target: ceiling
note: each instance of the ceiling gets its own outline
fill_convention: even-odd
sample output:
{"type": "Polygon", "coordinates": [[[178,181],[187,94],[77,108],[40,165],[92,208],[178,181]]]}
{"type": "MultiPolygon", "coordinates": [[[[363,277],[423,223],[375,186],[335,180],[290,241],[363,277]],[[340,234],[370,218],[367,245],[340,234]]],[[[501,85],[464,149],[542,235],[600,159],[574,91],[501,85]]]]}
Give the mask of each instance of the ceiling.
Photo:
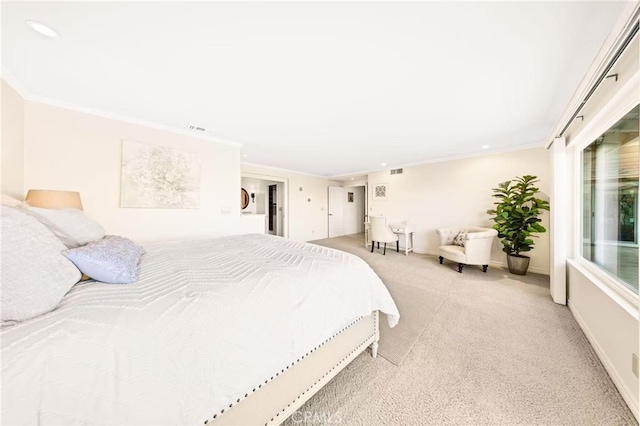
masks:
{"type": "Polygon", "coordinates": [[[188,131],[189,124],[204,127],[209,136],[243,144],[244,161],[326,176],[349,176],[379,169],[521,147],[542,146],[624,6],[624,2],[355,2],[351,3],[141,2],[2,3],[2,66],[27,90],[27,97],[96,110],[188,131]],[[29,18],[54,27],[61,37],[47,40],[24,24],[29,18]]]}

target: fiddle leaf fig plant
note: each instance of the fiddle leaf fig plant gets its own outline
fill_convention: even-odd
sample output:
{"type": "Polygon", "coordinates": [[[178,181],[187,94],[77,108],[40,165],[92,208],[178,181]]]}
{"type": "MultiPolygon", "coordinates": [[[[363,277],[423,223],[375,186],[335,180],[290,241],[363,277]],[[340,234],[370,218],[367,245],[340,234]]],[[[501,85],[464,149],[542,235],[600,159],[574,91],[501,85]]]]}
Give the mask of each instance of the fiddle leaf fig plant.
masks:
{"type": "Polygon", "coordinates": [[[546,232],[545,228],[540,224],[541,220],[539,217],[543,210],[550,211],[549,202],[536,197],[540,189],[534,186],[538,181],[536,176],[526,175],[499,184],[497,188],[493,188],[493,197],[497,198],[494,209],[487,210],[487,214],[495,216],[491,219],[495,222],[493,228],[498,231],[498,237],[502,239],[503,247],[502,251],[512,256],[521,256],[521,253],[531,251],[534,245],[533,234],[546,232]]]}

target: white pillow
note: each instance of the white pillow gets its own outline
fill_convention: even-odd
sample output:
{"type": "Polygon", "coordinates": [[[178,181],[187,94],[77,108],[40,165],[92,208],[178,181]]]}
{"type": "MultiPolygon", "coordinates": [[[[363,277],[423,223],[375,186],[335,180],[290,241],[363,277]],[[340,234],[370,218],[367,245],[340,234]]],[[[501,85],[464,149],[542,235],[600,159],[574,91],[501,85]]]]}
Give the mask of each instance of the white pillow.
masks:
{"type": "Polygon", "coordinates": [[[22,210],[0,206],[0,229],[2,237],[0,254],[2,262],[0,274],[1,288],[0,298],[1,302],[1,318],[3,323],[17,321],[22,321],[50,311],[55,308],[65,295],[81,277],[81,272],[61,253],[66,248],[48,229],[34,218],[24,214],[22,210]]]}
{"type": "Polygon", "coordinates": [[[99,224],[91,219],[81,210],[69,208],[63,209],[47,209],[28,206],[24,208],[25,212],[39,220],[43,224],[68,248],[75,248],[103,238],[105,234],[103,227],[99,224]]]}
{"type": "Polygon", "coordinates": [[[85,275],[97,281],[112,284],[126,284],[135,282],[138,278],[138,266],[145,251],[142,247],[137,245],[132,241],[124,237],[109,235],[100,240],[93,242],[81,247],[61,252],[67,258],[85,275]]]}

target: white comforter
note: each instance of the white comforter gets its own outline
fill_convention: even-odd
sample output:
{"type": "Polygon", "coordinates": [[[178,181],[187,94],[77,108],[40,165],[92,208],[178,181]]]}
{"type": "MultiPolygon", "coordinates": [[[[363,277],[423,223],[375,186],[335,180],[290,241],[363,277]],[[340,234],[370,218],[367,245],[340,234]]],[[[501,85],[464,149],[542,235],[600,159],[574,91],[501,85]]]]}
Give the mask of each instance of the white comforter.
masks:
{"type": "Polygon", "coordinates": [[[374,310],[385,312],[390,326],[397,324],[399,313],[386,288],[374,272],[359,257],[327,248],[264,235],[246,235],[214,239],[186,241],[149,246],[141,264],[139,282],[128,285],[109,285],[92,282],[75,285],[54,312],[2,330],[2,424],[201,424],[313,348],[358,317],[368,315],[374,310]]]}

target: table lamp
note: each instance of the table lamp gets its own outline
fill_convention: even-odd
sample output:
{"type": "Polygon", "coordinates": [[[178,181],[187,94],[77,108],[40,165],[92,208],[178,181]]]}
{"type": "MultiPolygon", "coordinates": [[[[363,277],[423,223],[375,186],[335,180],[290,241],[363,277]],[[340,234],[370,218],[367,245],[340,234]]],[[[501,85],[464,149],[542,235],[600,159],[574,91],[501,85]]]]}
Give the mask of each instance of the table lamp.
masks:
{"type": "Polygon", "coordinates": [[[73,208],[76,209],[83,210],[82,204],[79,192],[69,191],[48,190],[36,189],[30,189],[27,194],[25,200],[28,205],[34,207],[53,209],[73,208]]]}

